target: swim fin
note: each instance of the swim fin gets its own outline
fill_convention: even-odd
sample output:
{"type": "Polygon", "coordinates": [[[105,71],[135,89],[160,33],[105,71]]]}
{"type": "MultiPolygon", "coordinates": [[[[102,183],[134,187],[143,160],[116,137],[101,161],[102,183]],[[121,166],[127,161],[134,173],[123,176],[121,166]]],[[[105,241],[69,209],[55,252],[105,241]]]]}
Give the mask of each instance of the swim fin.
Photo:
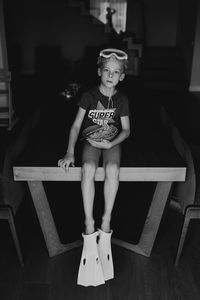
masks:
{"type": "Polygon", "coordinates": [[[103,278],[103,273],[97,247],[97,240],[98,232],[94,232],[93,234],[89,234],[89,235],[82,234],[83,240],[83,246],[80,264],[78,274],[77,284],[79,285],[86,286],[97,286],[105,283],[104,276],[103,278]]]}
{"type": "Polygon", "coordinates": [[[104,280],[114,279],[114,271],[112,254],[111,245],[111,236],[113,231],[112,230],[108,233],[105,232],[100,229],[99,230],[99,237],[98,248],[101,264],[103,271],[104,276],[104,280]]]}

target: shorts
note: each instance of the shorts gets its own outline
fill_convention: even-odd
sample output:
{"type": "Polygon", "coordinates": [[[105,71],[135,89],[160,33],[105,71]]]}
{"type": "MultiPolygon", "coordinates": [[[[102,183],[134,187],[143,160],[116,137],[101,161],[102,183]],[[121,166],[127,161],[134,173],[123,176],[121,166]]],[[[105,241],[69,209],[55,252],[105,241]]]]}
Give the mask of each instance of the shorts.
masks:
{"type": "Polygon", "coordinates": [[[101,149],[93,147],[89,142],[85,141],[83,148],[82,157],[82,164],[86,162],[94,162],[96,166],[97,167],[98,167],[100,162],[100,158],[102,158],[103,162],[102,160],[103,165],[107,164],[108,163],[114,163],[120,166],[121,154],[121,148],[120,144],[118,144],[109,149],[101,149]]]}

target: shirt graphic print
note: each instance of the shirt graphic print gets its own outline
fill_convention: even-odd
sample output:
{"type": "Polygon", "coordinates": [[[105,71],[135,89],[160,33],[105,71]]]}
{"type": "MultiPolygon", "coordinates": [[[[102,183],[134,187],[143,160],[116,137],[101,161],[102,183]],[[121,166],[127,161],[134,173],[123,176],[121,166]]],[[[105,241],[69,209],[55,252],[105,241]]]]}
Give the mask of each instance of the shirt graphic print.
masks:
{"type": "Polygon", "coordinates": [[[94,125],[91,125],[84,129],[82,133],[84,138],[88,138],[94,140],[94,141],[111,140],[117,135],[118,131],[117,127],[112,123],[115,123],[113,119],[114,117],[116,108],[106,108],[102,105],[100,101],[98,101],[96,109],[90,109],[88,112],[88,119],[90,119],[94,125]]]}

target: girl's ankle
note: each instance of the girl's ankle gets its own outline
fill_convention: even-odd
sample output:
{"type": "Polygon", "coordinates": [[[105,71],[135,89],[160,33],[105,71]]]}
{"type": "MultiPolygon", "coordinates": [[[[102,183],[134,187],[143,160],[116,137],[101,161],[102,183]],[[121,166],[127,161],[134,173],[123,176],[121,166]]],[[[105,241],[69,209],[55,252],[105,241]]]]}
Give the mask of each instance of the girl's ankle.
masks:
{"type": "Polygon", "coordinates": [[[110,230],[110,226],[111,216],[103,216],[101,226],[101,230],[108,233],[109,231],[110,233],[111,228],[110,230]]]}
{"type": "Polygon", "coordinates": [[[94,233],[95,229],[94,224],[94,220],[86,220],[85,223],[85,233],[86,235],[94,233]]]}

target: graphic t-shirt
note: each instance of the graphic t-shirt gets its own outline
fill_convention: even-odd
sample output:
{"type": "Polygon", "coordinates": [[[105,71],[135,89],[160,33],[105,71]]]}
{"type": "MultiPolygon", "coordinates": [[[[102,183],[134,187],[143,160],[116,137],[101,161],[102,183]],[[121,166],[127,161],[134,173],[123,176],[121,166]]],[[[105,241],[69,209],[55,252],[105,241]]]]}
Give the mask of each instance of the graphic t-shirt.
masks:
{"type": "Polygon", "coordinates": [[[119,91],[116,92],[109,101],[109,97],[105,96],[100,92],[99,87],[96,86],[83,94],[78,104],[82,108],[86,110],[86,114],[83,122],[82,131],[82,135],[84,138],[88,138],[92,139],[96,141],[101,141],[102,139],[111,140],[120,132],[121,126],[120,117],[129,115],[129,110],[128,99],[124,94],[119,91]]]}

